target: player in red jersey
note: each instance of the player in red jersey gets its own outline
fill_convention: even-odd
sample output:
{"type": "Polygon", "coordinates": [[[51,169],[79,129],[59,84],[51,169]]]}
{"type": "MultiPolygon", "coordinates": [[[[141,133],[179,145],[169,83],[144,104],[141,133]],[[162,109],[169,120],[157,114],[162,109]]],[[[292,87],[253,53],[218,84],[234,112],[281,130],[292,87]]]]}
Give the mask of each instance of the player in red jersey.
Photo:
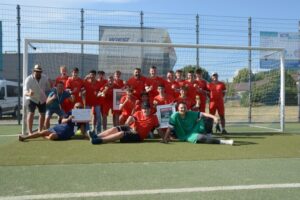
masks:
{"type": "MultiPolygon", "coordinates": [[[[101,132],[101,115],[100,106],[97,100],[97,96],[100,88],[99,86],[99,82],[96,79],[96,72],[95,70],[91,70],[87,76],[86,76],[84,81],[85,97],[85,108],[90,108],[92,109],[93,117],[92,124],[93,122],[93,129],[96,130],[98,131],[96,132],[101,132]]],[[[89,125],[87,123],[87,130],[89,129],[89,125]]]]}
{"type": "Polygon", "coordinates": [[[174,78],[174,72],[172,71],[168,71],[166,77],[164,84],[165,86],[165,90],[166,94],[168,94],[174,97],[174,98],[177,97],[176,90],[177,85],[174,78]]]}
{"type": "Polygon", "coordinates": [[[197,85],[196,86],[197,95],[199,96],[200,100],[200,110],[201,112],[205,112],[206,105],[206,101],[208,92],[207,87],[207,82],[204,78],[203,80],[203,70],[201,69],[197,69],[195,73],[196,77],[196,79],[195,81],[197,85]]]}
{"type": "Polygon", "coordinates": [[[149,77],[147,77],[145,84],[145,91],[149,93],[150,101],[153,101],[154,97],[158,95],[158,93],[157,89],[158,85],[163,85],[164,83],[164,79],[160,78],[162,77],[157,76],[157,70],[156,66],[151,66],[149,70],[149,77]]]}
{"type": "Polygon", "coordinates": [[[160,85],[157,87],[158,95],[154,97],[153,102],[153,104],[155,107],[159,105],[164,105],[174,103],[175,99],[170,95],[166,94],[165,90],[165,86],[164,85],[160,85]]]}
{"type": "MultiPolygon", "coordinates": [[[[55,81],[55,85],[56,87],[58,83],[62,82],[64,86],[64,88],[68,88],[66,87],[66,83],[69,77],[67,74],[67,69],[65,65],[61,65],[63,66],[60,66],[60,76],[56,77],[55,81]]],[[[62,102],[61,106],[65,113],[66,113],[70,112],[73,107],[73,105],[74,103],[68,98],[66,99],[62,102]]]]}
{"type": "Polygon", "coordinates": [[[66,87],[66,83],[69,77],[67,74],[67,69],[65,65],[61,65],[63,66],[60,66],[60,76],[56,77],[55,82],[55,86],[60,82],[61,82],[65,85],[63,86],[66,87]]]}
{"type": "Polygon", "coordinates": [[[120,140],[121,143],[125,143],[142,142],[148,135],[150,131],[158,127],[159,123],[156,115],[150,113],[150,105],[146,103],[142,105],[142,110],[137,112],[132,115],[134,116],[130,116],[126,122],[126,125],[119,126],[115,127],[113,127],[99,134],[95,134],[94,132],[89,132],[89,134],[90,140],[92,144],[101,144],[115,141],[120,140]]]}
{"type": "Polygon", "coordinates": [[[133,74],[133,76],[129,78],[127,82],[127,86],[132,88],[133,89],[133,93],[137,99],[141,99],[140,98],[141,93],[145,90],[145,83],[146,79],[145,77],[141,75],[141,69],[139,68],[135,68],[133,74]]]}
{"type": "MultiPolygon", "coordinates": [[[[118,70],[114,72],[114,83],[115,87],[113,88],[118,89],[124,89],[125,85],[123,80],[121,78],[121,71],[118,70]]],[[[117,110],[113,109],[112,111],[113,117],[113,126],[115,126],[119,125],[119,119],[121,114],[121,110],[117,110]]]]}
{"type": "MultiPolygon", "coordinates": [[[[74,68],[72,71],[72,76],[68,78],[68,79],[66,82],[66,89],[70,91],[70,92],[74,97],[74,102],[70,103],[72,102],[65,103],[68,105],[67,108],[66,112],[70,111],[74,106],[74,104],[78,102],[82,104],[83,102],[82,96],[83,84],[83,80],[78,76],[79,70],[78,68],[74,68]]],[[[65,110],[65,107],[64,108],[65,110]]]]}
{"type": "Polygon", "coordinates": [[[117,87],[115,86],[113,76],[109,76],[107,81],[108,81],[106,85],[105,85],[101,88],[100,89],[100,94],[103,98],[104,96],[104,103],[101,108],[102,116],[103,130],[106,130],[107,128],[107,117],[110,109],[111,110],[113,107],[113,89],[117,87]]]}
{"type": "Polygon", "coordinates": [[[197,85],[194,79],[194,71],[189,71],[187,74],[187,78],[184,83],[188,90],[187,89],[187,94],[188,98],[192,99],[194,102],[196,95],[196,85],[197,85]]]}
{"type": "Polygon", "coordinates": [[[226,134],[227,132],[225,129],[225,113],[224,102],[224,98],[226,91],[226,87],[224,83],[218,80],[218,74],[215,72],[214,72],[211,77],[212,81],[207,85],[207,89],[209,90],[210,96],[209,110],[210,114],[215,115],[217,110],[220,117],[221,124],[221,128],[222,134],[226,134]]]}
{"type": "Polygon", "coordinates": [[[138,100],[136,98],[133,94],[133,92],[132,88],[128,87],[127,89],[126,87],[126,95],[122,97],[121,97],[120,101],[120,105],[119,105],[121,113],[119,120],[119,124],[122,125],[124,125],[128,117],[133,114],[134,109],[138,100]]]}

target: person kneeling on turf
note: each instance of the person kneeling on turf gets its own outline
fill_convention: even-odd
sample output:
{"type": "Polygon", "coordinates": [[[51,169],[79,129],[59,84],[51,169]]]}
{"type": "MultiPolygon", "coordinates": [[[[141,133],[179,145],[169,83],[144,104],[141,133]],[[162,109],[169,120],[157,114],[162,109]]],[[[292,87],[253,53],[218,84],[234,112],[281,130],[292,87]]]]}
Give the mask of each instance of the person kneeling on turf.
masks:
{"type": "Polygon", "coordinates": [[[88,132],[89,137],[92,144],[99,144],[117,141],[118,140],[123,143],[127,143],[142,142],[148,135],[150,131],[154,129],[159,127],[159,123],[156,115],[151,114],[150,107],[150,103],[143,103],[141,111],[136,111],[133,115],[129,117],[124,125],[113,127],[101,133],[97,134],[93,132],[89,131],[88,132]]]}
{"type": "MultiPolygon", "coordinates": [[[[33,134],[27,135],[19,135],[19,141],[24,141],[28,139],[38,138],[39,137],[43,137],[50,140],[67,140],[71,138],[75,134],[74,132],[75,122],[71,122],[73,117],[69,112],[68,115],[63,118],[61,124],[54,125],[53,127],[46,130],[34,132],[33,134]]],[[[78,123],[77,125],[81,132],[81,133],[85,133],[85,123],[78,123]]],[[[74,109],[79,109],[84,108],[82,104],[78,102],[74,105],[74,109]]]]}
{"type": "Polygon", "coordinates": [[[185,102],[179,102],[178,105],[178,112],[173,113],[170,118],[169,122],[169,126],[163,139],[164,144],[169,142],[169,136],[172,130],[174,130],[178,139],[182,141],[187,141],[193,143],[199,143],[222,144],[226,144],[233,145],[233,140],[223,140],[211,137],[213,122],[218,123],[218,118],[215,116],[207,113],[201,112],[188,111],[187,106],[185,102]]]}

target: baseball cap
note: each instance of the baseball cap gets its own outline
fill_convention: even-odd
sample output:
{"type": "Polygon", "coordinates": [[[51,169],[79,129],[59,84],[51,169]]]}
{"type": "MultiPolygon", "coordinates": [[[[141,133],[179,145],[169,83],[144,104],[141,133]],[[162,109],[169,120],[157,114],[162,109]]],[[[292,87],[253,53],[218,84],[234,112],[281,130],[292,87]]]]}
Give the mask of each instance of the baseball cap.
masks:
{"type": "Polygon", "coordinates": [[[42,72],[42,70],[41,65],[37,64],[34,66],[34,67],[33,71],[42,72]]]}
{"type": "Polygon", "coordinates": [[[212,75],[213,76],[218,76],[218,73],[217,72],[213,72],[212,75]]]}
{"type": "Polygon", "coordinates": [[[147,102],[143,102],[142,105],[142,109],[150,109],[150,104],[147,102]]]}

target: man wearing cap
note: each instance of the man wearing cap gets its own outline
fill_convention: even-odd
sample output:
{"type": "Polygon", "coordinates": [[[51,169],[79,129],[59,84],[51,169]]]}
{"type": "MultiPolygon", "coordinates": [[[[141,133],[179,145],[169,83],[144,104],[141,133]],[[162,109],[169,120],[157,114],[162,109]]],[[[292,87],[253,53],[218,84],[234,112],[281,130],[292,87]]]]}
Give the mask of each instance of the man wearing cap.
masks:
{"type": "Polygon", "coordinates": [[[27,119],[28,133],[31,134],[33,133],[32,128],[33,124],[34,114],[36,107],[38,108],[39,112],[39,126],[38,131],[42,131],[45,119],[46,105],[46,98],[47,100],[46,92],[50,90],[50,84],[49,80],[46,76],[42,74],[42,70],[41,65],[37,64],[36,64],[33,69],[33,73],[30,75],[25,79],[24,90],[24,94],[28,103],[28,110],[27,119]]]}
{"type": "Polygon", "coordinates": [[[129,117],[124,125],[113,127],[101,133],[97,134],[93,132],[88,132],[89,137],[92,144],[99,144],[117,141],[118,139],[122,143],[127,143],[142,142],[148,135],[150,131],[158,127],[159,123],[156,115],[151,114],[150,107],[150,103],[142,103],[142,110],[136,112],[131,116],[129,117]]]}
{"type": "Polygon", "coordinates": [[[213,72],[211,77],[212,81],[206,85],[209,92],[210,103],[209,104],[209,113],[213,115],[215,115],[217,110],[219,115],[221,123],[221,128],[222,134],[226,134],[227,132],[225,129],[225,113],[224,102],[224,98],[226,91],[226,87],[224,83],[218,80],[218,74],[215,72],[213,72]]]}

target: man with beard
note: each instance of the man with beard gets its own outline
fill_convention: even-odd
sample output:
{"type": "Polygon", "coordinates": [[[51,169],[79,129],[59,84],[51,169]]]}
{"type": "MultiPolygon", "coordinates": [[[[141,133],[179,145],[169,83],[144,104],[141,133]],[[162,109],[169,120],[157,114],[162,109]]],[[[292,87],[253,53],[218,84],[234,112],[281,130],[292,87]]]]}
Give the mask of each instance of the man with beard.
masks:
{"type": "Polygon", "coordinates": [[[33,124],[34,114],[36,107],[38,108],[39,112],[39,124],[38,131],[42,131],[45,119],[46,105],[46,101],[47,97],[46,92],[50,90],[50,83],[48,78],[44,75],[42,75],[42,69],[41,65],[37,64],[34,67],[33,72],[32,74],[28,76],[25,80],[24,89],[24,94],[26,97],[27,102],[28,100],[28,109],[27,120],[28,134],[32,134],[33,132],[32,128],[33,124]]]}

